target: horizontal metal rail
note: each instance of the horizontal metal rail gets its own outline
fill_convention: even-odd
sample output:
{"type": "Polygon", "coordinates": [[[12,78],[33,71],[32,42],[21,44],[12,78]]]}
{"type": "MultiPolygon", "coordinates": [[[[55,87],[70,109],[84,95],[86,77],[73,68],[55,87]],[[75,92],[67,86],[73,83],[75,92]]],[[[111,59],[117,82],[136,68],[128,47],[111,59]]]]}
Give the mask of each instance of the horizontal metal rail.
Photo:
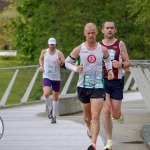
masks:
{"type": "MultiPolygon", "coordinates": [[[[140,83],[139,80],[144,80],[141,78],[146,78],[147,83],[150,84],[150,75],[149,71],[150,65],[150,60],[131,60],[131,72],[132,73],[128,74],[127,80],[125,82],[124,91],[133,90],[137,90],[137,89],[143,94],[149,93],[149,91],[144,92],[140,90],[142,89],[141,85],[142,81],[140,83]],[[139,77],[136,71],[139,67],[140,68],[144,75],[139,77]]],[[[19,71],[19,69],[28,68],[37,68],[27,88],[20,101],[20,103],[24,103],[28,101],[29,96],[35,83],[35,81],[38,75],[39,71],[38,69],[39,65],[31,65],[29,66],[20,66],[16,67],[0,68],[0,70],[15,70],[15,72],[6,90],[3,95],[1,100],[0,101],[0,106],[4,106],[6,104],[7,100],[8,97],[15,81],[19,71]]],[[[64,86],[61,93],[60,94],[65,96],[66,95],[74,75],[74,72],[70,72],[70,77],[69,75],[68,79],[64,85],[64,86]]],[[[149,95],[147,96],[146,97],[142,95],[143,97],[148,98],[149,95]]],[[[148,89],[150,90],[149,87],[148,89]]]]}
{"type": "Polygon", "coordinates": [[[32,65],[30,66],[22,66],[12,67],[4,68],[0,68],[0,70],[13,70],[25,68],[32,68],[39,67],[39,65],[32,65]]]}

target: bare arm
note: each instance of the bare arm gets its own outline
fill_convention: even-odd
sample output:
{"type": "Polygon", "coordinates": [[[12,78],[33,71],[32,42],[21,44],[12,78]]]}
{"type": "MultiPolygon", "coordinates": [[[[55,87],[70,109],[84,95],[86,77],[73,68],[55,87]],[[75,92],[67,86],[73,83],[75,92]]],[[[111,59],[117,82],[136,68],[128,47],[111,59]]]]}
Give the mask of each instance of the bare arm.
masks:
{"type": "Polygon", "coordinates": [[[40,65],[44,65],[44,57],[46,50],[44,50],[46,49],[42,50],[39,58],[39,63],[40,65]]]}
{"type": "Polygon", "coordinates": [[[130,66],[130,61],[127,50],[126,45],[125,46],[124,42],[121,41],[120,43],[121,53],[123,64],[123,68],[129,68],[130,66]]]}
{"type": "Polygon", "coordinates": [[[102,49],[104,58],[108,58],[109,54],[108,49],[106,47],[102,46],[102,49]]]}
{"type": "Polygon", "coordinates": [[[65,62],[65,58],[63,53],[60,51],[59,51],[58,55],[58,59],[56,60],[58,65],[62,66],[65,62]]]}
{"type": "Polygon", "coordinates": [[[59,57],[59,58],[62,63],[64,64],[65,62],[65,58],[63,53],[61,51],[59,57]]]}
{"type": "Polygon", "coordinates": [[[103,56],[103,57],[107,71],[108,71],[108,78],[107,76],[108,80],[110,80],[114,79],[114,74],[112,70],[112,64],[110,56],[107,48],[102,46],[103,56]]]}
{"type": "Polygon", "coordinates": [[[80,51],[81,47],[81,45],[80,45],[75,48],[73,50],[70,54],[71,57],[75,59],[77,59],[79,56],[80,51]]]}
{"type": "Polygon", "coordinates": [[[81,45],[80,45],[75,48],[73,50],[67,58],[66,57],[65,64],[66,68],[72,71],[78,72],[82,72],[83,68],[82,64],[81,66],[78,66],[74,65],[75,60],[79,57],[80,49],[81,49],[81,45]]]}
{"type": "Polygon", "coordinates": [[[121,55],[122,59],[122,63],[117,61],[118,60],[114,60],[112,61],[114,69],[115,68],[121,68],[125,69],[130,67],[130,61],[127,51],[126,44],[125,46],[124,42],[121,41],[120,43],[121,55]]]}
{"type": "Polygon", "coordinates": [[[43,64],[44,66],[44,57],[46,50],[44,48],[44,51],[43,49],[39,58],[40,71],[42,72],[44,69],[43,64]]]}

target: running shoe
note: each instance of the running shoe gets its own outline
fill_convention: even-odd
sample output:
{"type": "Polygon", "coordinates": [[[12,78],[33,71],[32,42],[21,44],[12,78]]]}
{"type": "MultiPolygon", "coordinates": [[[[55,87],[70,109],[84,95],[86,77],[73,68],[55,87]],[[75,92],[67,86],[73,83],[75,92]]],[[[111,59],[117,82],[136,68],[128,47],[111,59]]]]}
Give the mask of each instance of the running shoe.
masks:
{"type": "Polygon", "coordinates": [[[120,118],[117,120],[120,124],[124,124],[124,116],[125,115],[121,114],[120,118]]]}
{"type": "Polygon", "coordinates": [[[92,138],[90,130],[91,129],[87,129],[87,136],[91,139],[92,138]]]}
{"type": "Polygon", "coordinates": [[[112,140],[107,140],[107,144],[104,148],[104,150],[112,150],[112,140]]]}
{"type": "Polygon", "coordinates": [[[48,110],[48,118],[51,119],[53,118],[52,112],[52,108],[51,110],[48,110]]]}
{"type": "Polygon", "coordinates": [[[92,145],[90,145],[87,150],[96,150],[96,148],[92,145]]]}
{"type": "Polygon", "coordinates": [[[107,149],[103,149],[106,150],[112,150],[112,148],[105,148],[107,149]]]}
{"type": "Polygon", "coordinates": [[[86,122],[85,124],[87,128],[87,135],[91,140],[92,135],[91,137],[91,123],[88,127],[87,125],[86,122]]]}
{"type": "Polygon", "coordinates": [[[104,150],[113,150],[111,149],[113,148],[108,145],[107,144],[104,148],[104,150]]]}
{"type": "Polygon", "coordinates": [[[111,120],[115,120],[115,119],[111,114],[111,120]]]}
{"type": "MultiPolygon", "coordinates": [[[[124,115],[122,113],[119,119],[117,119],[117,120],[120,124],[124,124],[124,115]]],[[[111,116],[111,120],[114,121],[112,120],[116,120],[113,116],[111,116]]]]}
{"type": "Polygon", "coordinates": [[[56,123],[56,116],[54,118],[53,116],[51,122],[52,124],[56,123]]]}
{"type": "Polygon", "coordinates": [[[87,129],[87,136],[91,139],[92,138],[90,129],[88,127],[87,129]]]}

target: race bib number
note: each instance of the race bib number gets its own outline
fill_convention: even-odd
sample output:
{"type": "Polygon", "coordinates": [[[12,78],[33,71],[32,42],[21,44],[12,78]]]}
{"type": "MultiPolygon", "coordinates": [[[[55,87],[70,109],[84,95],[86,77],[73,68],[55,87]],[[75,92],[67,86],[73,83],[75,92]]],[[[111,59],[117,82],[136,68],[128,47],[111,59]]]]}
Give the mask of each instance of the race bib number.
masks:
{"type": "Polygon", "coordinates": [[[56,67],[54,66],[47,66],[45,67],[45,71],[48,75],[50,73],[55,73],[56,71],[56,67]]]}
{"type": "Polygon", "coordinates": [[[116,59],[115,58],[116,51],[112,49],[110,49],[109,52],[111,59],[112,60],[116,59]]]}
{"type": "Polygon", "coordinates": [[[102,81],[100,77],[94,77],[86,76],[85,74],[84,79],[84,87],[91,88],[101,88],[102,87],[101,84],[102,86],[102,81]]]}

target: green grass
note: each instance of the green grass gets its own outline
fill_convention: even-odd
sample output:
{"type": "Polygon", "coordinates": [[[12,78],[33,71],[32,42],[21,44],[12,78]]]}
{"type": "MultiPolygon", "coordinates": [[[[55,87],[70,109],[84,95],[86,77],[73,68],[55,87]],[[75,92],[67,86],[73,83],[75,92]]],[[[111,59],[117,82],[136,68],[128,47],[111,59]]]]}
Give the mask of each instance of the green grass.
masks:
{"type": "MultiPolygon", "coordinates": [[[[21,103],[20,102],[21,100],[32,79],[33,76],[36,71],[36,68],[22,68],[21,70],[20,68],[18,74],[14,83],[11,91],[8,97],[6,105],[15,104],[21,103]]],[[[0,70],[0,99],[2,98],[4,93],[8,86],[15,72],[15,70],[0,70]]],[[[43,95],[42,84],[42,73],[39,73],[32,90],[29,97],[28,102],[30,102],[39,101],[41,96],[43,95]]],[[[20,63],[12,60],[0,60],[0,68],[4,68],[20,66],[21,65],[16,65],[20,63]]],[[[70,71],[65,69],[61,69],[61,91],[69,76],[70,72],[70,71]]],[[[68,93],[73,93],[76,91],[76,87],[78,75],[79,74],[75,73],[74,77],[71,83],[71,85],[68,91],[68,93]]]]}

